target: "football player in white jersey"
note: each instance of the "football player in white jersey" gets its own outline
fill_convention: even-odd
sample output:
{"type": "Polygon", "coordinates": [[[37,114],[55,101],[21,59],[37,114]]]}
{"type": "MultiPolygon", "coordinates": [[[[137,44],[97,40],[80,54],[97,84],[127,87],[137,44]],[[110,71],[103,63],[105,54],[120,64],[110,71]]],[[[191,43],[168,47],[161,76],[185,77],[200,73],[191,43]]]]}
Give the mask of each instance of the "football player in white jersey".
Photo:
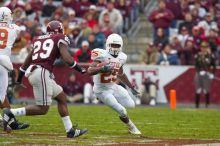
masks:
{"type": "MultiPolygon", "coordinates": [[[[6,95],[8,84],[8,72],[12,71],[13,70],[13,66],[10,60],[11,50],[16,39],[19,33],[19,28],[16,24],[12,24],[12,13],[10,9],[6,7],[0,7],[0,79],[1,83],[0,90],[0,107],[3,108],[10,108],[10,106],[7,97],[6,99],[6,95]]],[[[14,125],[14,129],[23,129],[28,127],[30,125],[23,123],[19,123],[16,125],[14,125]]]]}
{"type": "Polygon", "coordinates": [[[139,94],[132,85],[123,71],[123,66],[126,62],[127,56],[126,54],[122,52],[123,45],[123,41],[120,35],[116,34],[113,34],[109,35],[106,41],[106,49],[95,49],[92,51],[92,55],[91,57],[93,61],[93,62],[88,69],[88,73],[93,76],[94,87],[93,88],[95,95],[105,104],[110,107],[118,113],[121,120],[121,121],[125,123],[128,127],[129,132],[133,134],[141,134],[141,133],[134,124],[129,118],[126,110],[125,107],[129,107],[131,108],[135,107],[135,103],[134,102],[130,96],[127,90],[121,86],[115,83],[117,79],[120,79],[123,83],[129,87],[134,95],[138,95],[139,94]]]}

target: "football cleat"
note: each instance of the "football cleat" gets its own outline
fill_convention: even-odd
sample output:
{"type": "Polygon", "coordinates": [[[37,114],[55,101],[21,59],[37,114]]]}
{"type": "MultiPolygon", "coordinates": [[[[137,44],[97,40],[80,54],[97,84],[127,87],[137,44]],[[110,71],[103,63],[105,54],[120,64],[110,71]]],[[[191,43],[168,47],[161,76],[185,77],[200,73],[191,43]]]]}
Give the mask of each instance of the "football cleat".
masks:
{"type": "Polygon", "coordinates": [[[88,131],[86,128],[81,129],[77,129],[71,128],[67,133],[67,137],[69,138],[73,138],[78,137],[84,134],[88,131]]]}
{"type": "Polygon", "coordinates": [[[132,123],[128,125],[128,129],[130,133],[136,135],[140,135],[141,133],[133,123],[132,123]]]}
{"type": "Polygon", "coordinates": [[[7,131],[8,133],[9,129],[14,130],[16,130],[25,129],[29,127],[29,124],[25,123],[18,122],[15,117],[10,110],[11,109],[6,108],[4,109],[3,110],[3,125],[4,131],[7,131]]]}

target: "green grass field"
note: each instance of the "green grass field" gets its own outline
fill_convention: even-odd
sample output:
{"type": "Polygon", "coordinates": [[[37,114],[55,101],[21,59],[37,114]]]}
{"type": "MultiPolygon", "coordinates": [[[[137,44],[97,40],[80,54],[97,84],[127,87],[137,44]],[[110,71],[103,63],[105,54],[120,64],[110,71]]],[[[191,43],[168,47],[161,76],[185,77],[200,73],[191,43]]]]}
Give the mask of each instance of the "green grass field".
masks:
{"type": "Polygon", "coordinates": [[[137,126],[142,131],[142,136],[134,136],[129,134],[126,127],[119,119],[117,114],[109,108],[105,106],[96,106],[74,105],[69,105],[69,109],[71,117],[73,123],[77,123],[79,127],[85,127],[89,129],[89,132],[84,136],[74,139],[67,139],[63,125],[57,111],[56,106],[52,106],[48,114],[44,116],[22,117],[18,117],[19,120],[28,122],[31,126],[27,130],[13,131],[10,135],[0,131],[0,145],[30,145],[34,144],[41,145],[49,145],[47,144],[56,145],[95,145],[118,144],[125,145],[144,144],[152,144],[152,142],[160,142],[160,140],[179,140],[181,145],[181,140],[186,140],[188,139],[197,141],[198,140],[214,140],[220,143],[218,140],[220,140],[220,112],[216,109],[182,109],[171,110],[165,107],[161,108],[157,107],[153,108],[147,107],[137,107],[134,109],[129,109],[128,112],[130,117],[137,126]]]}

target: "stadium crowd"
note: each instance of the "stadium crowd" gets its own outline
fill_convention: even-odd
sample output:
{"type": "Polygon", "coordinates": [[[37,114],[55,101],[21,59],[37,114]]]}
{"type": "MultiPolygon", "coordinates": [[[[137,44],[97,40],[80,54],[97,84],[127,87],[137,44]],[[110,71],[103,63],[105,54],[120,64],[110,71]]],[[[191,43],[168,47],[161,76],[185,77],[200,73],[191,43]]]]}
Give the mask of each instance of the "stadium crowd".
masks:
{"type": "Polygon", "coordinates": [[[22,63],[30,50],[31,46],[30,45],[33,37],[44,34],[47,23],[52,20],[58,20],[62,22],[64,26],[65,34],[69,37],[70,43],[70,51],[75,59],[79,62],[90,62],[90,54],[92,49],[97,48],[103,48],[104,46],[105,38],[110,34],[114,32],[120,34],[124,34],[129,27],[130,27],[132,23],[137,17],[139,11],[140,1],[138,0],[70,0],[46,0],[48,1],[40,0],[10,0],[6,1],[2,0],[3,5],[9,8],[13,11],[14,21],[20,28],[21,32],[12,50],[12,63],[22,63]]]}
{"type": "Polygon", "coordinates": [[[194,56],[198,53],[200,49],[200,45],[203,41],[207,42],[210,49],[210,53],[214,54],[216,59],[216,63],[219,64],[220,59],[220,39],[219,35],[220,21],[220,1],[216,0],[158,0],[158,5],[155,10],[152,11],[147,19],[153,24],[153,41],[148,44],[144,58],[144,62],[147,64],[172,65],[193,65],[195,62],[194,56]]]}

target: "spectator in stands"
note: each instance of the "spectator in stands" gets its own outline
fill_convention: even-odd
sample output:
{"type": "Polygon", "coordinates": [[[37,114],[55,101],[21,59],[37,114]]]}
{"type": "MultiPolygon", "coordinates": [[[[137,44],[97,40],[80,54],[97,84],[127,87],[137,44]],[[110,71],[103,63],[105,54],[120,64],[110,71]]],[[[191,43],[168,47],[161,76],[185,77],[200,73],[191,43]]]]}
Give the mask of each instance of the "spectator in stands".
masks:
{"type": "Polygon", "coordinates": [[[179,64],[178,55],[177,57],[177,52],[176,50],[172,50],[170,45],[169,44],[165,45],[165,46],[161,52],[160,55],[158,63],[160,65],[177,65],[179,64]]]}
{"type": "Polygon", "coordinates": [[[89,34],[92,33],[92,30],[89,26],[88,28],[88,24],[86,20],[82,20],[80,24],[80,28],[82,33],[82,35],[84,38],[88,38],[89,34]]]}
{"type": "Polygon", "coordinates": [[[33,11],[37,12],[42,13],[43,7],[43,0],[30,0],[31,8],[32,6],[33,11]]]}
{"type": "Polygon", "coordinates": [[[213,19],[210,13],[206,13],[205,18],[205,20],[199,22],[198,25],[201,29],[202,28],[206,36],[207,35],[208,35],[210,29],[217,29],[218,27],[217,28],[217,24],[214,20],[213,22],[213,19]]]}
{"type": "Polygon", "coordinates": [[[25,6],[25,13],[28,19],[30,20],[34,19],[34,17],[35,15],[30,3],[28,1],[25,6]]]}
{"type": "Polygon", "coordinates": [[[181,52],[183,48],[182,49],[181,41],[179,40],[177,35],[173,35],[170,39],[170,45],[172,49],[177,51],[178,52],[178,56],[181,56],[181,52]]]}
{"type": "Polygon", "coordinates": [[[181,58],[180,56],[181,60],[181,64],[184,65],[192,65],[193,63],[193,54],[194,46],[194,42],[192,37],[188,37],[186,41],[185,40],[185,44],[181,52],[181,58]]]}
{"type": "Polygon", "coordinates": [[[173,14],[170,10],[166,8],[166,5],[164,1],[163,0],[159,0],[159,4],[158,6],[159,8],[150,13],[149,20],[152,24],[153,22],[154,32],[154,40],[156,36],[157,29],[160,28],[164,29],[165,35],[165,36],[169,36],[169,28],[171,23],[174,19],[174,15],[173,14]]]}
{"type": "Polygon", "coordinates": [[[220,46],[220,44],[218,36],[218,30],[216,29],[211,29],[210,28],[209,33],[207,37],[207,39],[210,45],[211,50],[213,54],[217,54],[217,53],[218,46],[220,46]]]}
{"type": "Polygon", "coordinates": [[[70,40],[70,45],[71,49],[73,49],[80,48],[83,40],[85,40],[85,39],[82,35],[81,29],[77,26],[72,30],[72,33],[68,36],[70,40]]]}
{"type": "Polygon", "coordinates": [[[87,14],[85,17],[85,18],[87,22],[89,27],[91,28],[95,27],[93,26],[98,24],[98,21],[94,19],[92,14],[87,14]]]}
{"type": "Polygon", "coordinates": [[[16,40],[12,49],[11,61],[14,63],[16,63],[18,61],[18,57],[19,53],[20,52],[22,48],[26,47],[27,42],[25,38],[20,34],[16,40]]]}
{"type": "Polygon", "coordinates": [[[171,23],[171,28],[176,28],[177,26],[177,20],[181,20],[183,16],[183,14],[181,6],[181,2],[178,0],[165,0],[166,4],[166,8],[168,9],[173,13],[174,17],[174,18],[171,23]]]}
{"type": "Polygon", "coordinates": [[[199,50],[200,42],[201,44],[201,31],[200,27],[196,26],[194,26],[192,32],[192,36],[193,36],[195,51],[194,49],[194,54],[197,54],[199,50]]]}
{"type": "Polygon", "coordinates": [[[200,1],[195,1],[195,3],[194,4],[189,6],[190,10],[191,10],[195,8],[198,10],[198,15],[201,19],[202,18],[206,15],[206,11],[205,8],[202,7],[200,3],[200,1]]]}
{"type": "Polygon", "coordinates": [[[17,20],[25,19],[26,17],[26,15],[24,11],[22,10],[24,9],[22,9],[18,7],[19,8],[14,9],[13,14],[13,19],[16,23],[17,20]]]}
{"type": "Polygon", "coordinates": [[[177,36],[179,41],[180,41],[182,48],[184,48],[185,44],[186,41],[189,36],[189,34],[188,30],[185,26],[181,28],[180,34],[177,35],[179,36],[177,36]]]}
{"type": "Polygon", "coordinates": [[[42,15],[42,17],[51,17],[53,12],[55,11],[56,7],[53,3],[53,0],[48,0],[46,5],[43,6],[42,15]]]}
{"type": "Polygon", "coordinates": [[[89,50],[94,50],[92,49],[99,48],[100,47],[97,40],[96,39],[95,35],[92,33],[90,34],[89,34],[88,38],[89,46],[89,50]]]}
{"type": "Polygon", "coordinates": [[[98,0],[96,4],[97,9],[98,13],[100,13],[106,9],[107,1],[108,0],[98,0]]]}
{"type": "Polygon", "coordinates": [[[86,63],[91,62],[91,50],[89,50],[89,45],[88,41],[83,41],[82,44],[81,48],[80,48],[77,50],[76,51],[74,55],[74,60],[78,62],[81,62],[86,63]]]}
{"type": "Polygon", "coordinates": [[[203,19],[199,16],[198,12],[198,9],[196,8],[194,8],[190,11],[193,19],[193,24],[197,24],[196,25],[203,19]]]}
{"type": "Polygon", "coordinates": [[[66,19],[64,20],[63,20],[64,34],[68,36],[69,35],[71,34],[72,29],[70,29],[69,25],[69,21],[70,20],[66,19]]]}
{"type": "Polygon", "coordinates": [[[69,10],[68,15],[69,27],[72,29],[78,26],[79,26],[79,25],[83,19],[78,17],[76,17],[76,12],[73,10],[69,10]]]}
{"type": "Polygon", "coordinates": [[[193,26],[197,25],[195,24],[194,23],[192,17],[193,16],[189,13],[186,13],[184,19],[184,20],[181,24],[180,22],[179,29],[178,27],[179,33],[180,33],[182,29],[182,27],[186,27],[190,35],[191,33],[192,35],[192,30],[193,26]]]}
{"type": "Polygon", "coordinates": [[[8,0],[5,4],[5,6],[9,8],[9,9],[13,11],[14,9],[19,8],[24,9],[25,3],[21,0],[8,0]]]}
{"type": "Polygon", "coordinates": [[[169,40],[164,31],[164,29],[160,28],[158,28],[157,31],[156,36],[154,42],[155,45],[159,47],[159,51],[161,51],[161,50],[165,45],[169,43],[169,40]]]}
{"type": "Polygon", "coordinates": [[[23,48],[21,49],[17,57],[17,59],[16,63],[22,63],[20,64],[24,63],[25,60],[29,53],[31,52],[32,48],[30,41],[28,44],[27,42],[27,45],[23,48]]]}
{"type": "Polygon", "coordinates": [[[103,14],[103,24],[99,24],[101,28],[101,30],[104,34],[106,38],[109,37],[107,36],[113,33],[112,29],[110,25],[110,17],[108,13],[104,13],[106,14],[103,14]]]}
{"type": "Polygon", "coordinates": [[[91,15],[93,20],[99,21],[98,20],[99,15],[97,11],[97,7],[94,5],[90,5],[88,12],[85,14],[84,18],[88,17],[87,16],[87,15],[91,15]]]}
{"type": "Polygon", "coordinates": [[[113,31],[113,32],[121,34],[122,32],[123,23],[123,19],[122,15],[118,9],[114,8],[114,3],[110,1],[107,4],[107,9],[102,11],[99,17],[99,25],[104,26],[104,22],[105,23],[103,18],[106,13],[110,14],[109,15],[109,24],[113,31]]]}
{"type": "Polygon", "coordinates": [[[144,104],[148,104],[149,102],[149,105],[154,106],[156,105],[157,91],[158,87],[157,86],[157,81],[158,81],[154,74],[150,72],[148,73],[147,74],[147,78],[142,82],[141,93],[142,97],[141,95],[141,103],[144,104]]]}
{"type": "Polygon", "coordinates": [[[75,10],[77,13],[79,10],[79,2],[76,0],[63,0],[62,3],[62,4],[65,8],[75,10]]]}
{"type": "Polygon", "coordinates": [[[83,100],[83,86],[77,79],[74,73],[72,71],[69,75],[68,81],[63,85],[63,89],[67,96],[67,101],[71,103],[80,102],[84,101],[83,100]]]}
{"type": "Polygon", "coordinates": [[[88,0],[80,0],[79,5],[79,10],[75,12],[77,12],[77,16],[81,17],[82,18],[89,9],[91,4],[92,3],[88,0]]]}
{"type": "Polygon", "coordinates": [[[207,108],[208,106],[210,101],[210,97],[209,92],[210,94],[210,88],[212,81],[214,78],[214,74],[216,69],[215,58],[213,54],[211,52],[209,44],[207,42],[203,41],[200,46],[201,50],[195,57],[195,66],[196,70],[195,81],[196,92],[195,97],[195,104],[196,108],[199,108],[200,102],[200,97],[201,93],[204,93],[205,95],[205,104],[207,108]]]}
{"type": "Polygon", "coordinates": [[[142,58],[144,59],[142,59],[145,64],[152,65],[156,65],[158,61],[159,57],[160,53],[159,55],[158,49],[153,43],[153,42],[149,43],[148,42],[147,48],[145,53],[144,51],[142,58]]]}
{"type": "Polygon", "coordinates": [[[92,32],[95,36],[96,41],[97,41],[99,49],[100,48],[104,48],[105,40],[106,38],[103,32],[100,31],[100,27],[97,25],[95,25],[92,30],[92,32]]]}

